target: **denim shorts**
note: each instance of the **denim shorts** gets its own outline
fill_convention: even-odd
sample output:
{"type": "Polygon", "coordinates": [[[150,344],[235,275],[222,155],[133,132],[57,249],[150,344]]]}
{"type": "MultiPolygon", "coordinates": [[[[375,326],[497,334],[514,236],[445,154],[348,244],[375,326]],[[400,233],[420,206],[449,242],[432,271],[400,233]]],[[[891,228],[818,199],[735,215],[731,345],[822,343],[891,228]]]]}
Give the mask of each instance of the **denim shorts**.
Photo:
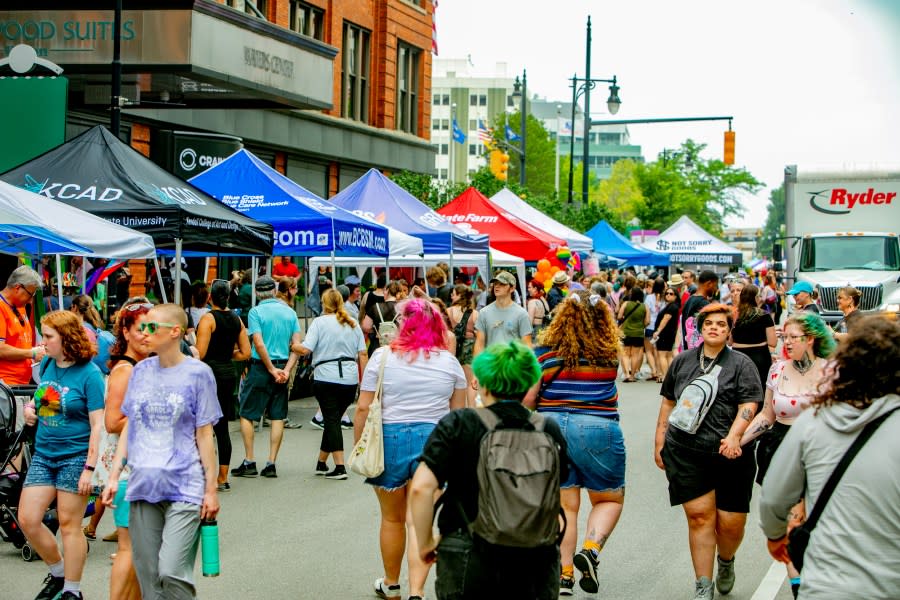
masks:
{"type": "Polygon", "coordinates": [[[87,452],[69,457],[55,459],[36,454],[33,457],[26,476],[24,487],[37,486],[53,487],[58,490],[78,494],[78,484],[87,460],[87,452]]]}
{"type": "Polygon", "coordinates": [[[125,499],[127,490],[128,479],[119,479],[117,492],[113,502],[114,507],[114,524],[118,527],[129,528],[129,523],[130,503],[125,499]]]}
{"type": "Polygon", "coordinates": [[[622,432],[617,418],[564,412],[548,412],[543,414],[556,420],[566,441],[570,465],[568,478],[561,484],[561,488],[580,487],[597,492],[615,491],[625,487],[626,454],[622,432]]]}
{"type": "Polygon", "coordinates": [[[367,478],[365,482],[376,487],[382,488],[388,491],[404,487],[411,479],[417,467],[426,442],[436,425],[435,423],[383,423],[384,455],[385,471],[376,478],[367,478]]]}

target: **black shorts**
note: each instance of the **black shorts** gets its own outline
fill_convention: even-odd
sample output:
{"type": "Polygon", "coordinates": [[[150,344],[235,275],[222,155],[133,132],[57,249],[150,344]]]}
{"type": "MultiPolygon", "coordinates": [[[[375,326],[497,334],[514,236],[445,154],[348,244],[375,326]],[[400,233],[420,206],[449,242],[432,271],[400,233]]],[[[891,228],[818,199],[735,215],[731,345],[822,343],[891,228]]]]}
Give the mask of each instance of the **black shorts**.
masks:
{"type": "Polygon", "coordinates": [[[759,436],[756,451],[756,458],[758,466],[758,471],[756,477],[756,482],[762,485],[766,473],[774,455],[790,428],[790,426],[776,421],[772,429],[759,436]]]}
{"type": "Polygon", "coordinates": [[[711,491],[715,491],[716,508],[720,510],[738,513],[749,513],[756,465],[752,451],[745,449],[740,458],[729,459],[717,453],[697,450],[674,442],[667,438],[661,453],[669,486],[670,505],[675,506],[700,497],[711,491]]]}
{"type": "Polygon", "coordinates": [[[644,347],[644,338],[635,336],[636,337],[625,337],[623,342],[626,347],[644,347]]]}
{"type": "MultiPolygon", "coordinates": [[[[278,384],[261,362],[252,361],[241,386],[239,397],[240,402],[239,413],[240,417],[252,421],[258,421],[264,413],[272,420],[283,420],[287,417],[288,394],[287,383],[278,384]]],[[[283,367],[283,361],[273,363],[277,367],[283,367]]]]}

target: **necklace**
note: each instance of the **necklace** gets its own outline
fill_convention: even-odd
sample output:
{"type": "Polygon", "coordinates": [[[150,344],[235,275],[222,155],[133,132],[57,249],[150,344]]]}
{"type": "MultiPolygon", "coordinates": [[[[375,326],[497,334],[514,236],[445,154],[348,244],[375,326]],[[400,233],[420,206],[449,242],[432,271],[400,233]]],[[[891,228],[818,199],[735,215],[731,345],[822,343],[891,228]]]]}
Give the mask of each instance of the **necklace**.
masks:
{"type": "Polygon", "coordinates": [[[793,360],[793,366],[801,375],[805,375],[813,366],[813,361],[807,356],[809,355],[805,355],[799,360],[793,360]]]}
{"type": "Polygon", "coordinates": [[[707,358],[703,352],[703,346],[701,345],[698,349],[698,353],[700,368],[701,371],[704,375],[709,373],[715,365],[724,350],[724,349],[715,357],[710,359],[708,366],[705,362],[707,358]]]}

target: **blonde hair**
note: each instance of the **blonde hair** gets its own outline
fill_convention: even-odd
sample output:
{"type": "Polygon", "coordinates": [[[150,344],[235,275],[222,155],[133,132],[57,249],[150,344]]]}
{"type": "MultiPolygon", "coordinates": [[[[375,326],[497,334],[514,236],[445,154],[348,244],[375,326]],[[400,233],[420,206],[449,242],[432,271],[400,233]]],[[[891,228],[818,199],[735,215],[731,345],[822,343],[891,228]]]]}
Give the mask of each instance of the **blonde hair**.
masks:
{"type": "Polygon", "coordinates": [[[333,288],[326,291],[322,296],[322,300],[323,314],[335,314],[338,323],[352,328],[356,327],[356,323],[345,309],[343,298],[339,291],[333,288]]]}

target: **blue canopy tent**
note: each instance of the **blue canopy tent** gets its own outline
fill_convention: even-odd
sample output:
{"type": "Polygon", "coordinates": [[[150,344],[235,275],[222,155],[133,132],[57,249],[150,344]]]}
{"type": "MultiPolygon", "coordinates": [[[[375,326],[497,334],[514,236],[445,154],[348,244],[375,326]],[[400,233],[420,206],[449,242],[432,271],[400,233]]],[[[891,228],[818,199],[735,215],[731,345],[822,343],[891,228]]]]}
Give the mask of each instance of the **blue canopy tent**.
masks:
{"type": "Polygon", "coordinates": [[[347,210],[364,216],[377,223],[383,223],[422,240],[425,254],[485,254],[489,252],[488,235],[468,235],[375,169],[370,169],[366,174],[332,198],[331,202],[347,210]]]}
{"type": "Polygon", "coordinates": [[[602,220],[584,234],[593,239],[593,247],[595,251],[604,253],[610,256],[625,260],[627,265],[660,266],[669,266],[669,258],[667,254],[638,247],[632,244],[621,234],[610,226],[606,221],[602,220]]]}
{"type": "Polygon", "coordinates": [[[389,229],[366,220],[323,200],[278,172],[245,149],[241,149],[223,161],[191,179],[190,183],[232,208],[256,220],[272,225],[274,229],[274,254],[313,256],[366,256],[387,257],[389,252],[389,229]]]}

